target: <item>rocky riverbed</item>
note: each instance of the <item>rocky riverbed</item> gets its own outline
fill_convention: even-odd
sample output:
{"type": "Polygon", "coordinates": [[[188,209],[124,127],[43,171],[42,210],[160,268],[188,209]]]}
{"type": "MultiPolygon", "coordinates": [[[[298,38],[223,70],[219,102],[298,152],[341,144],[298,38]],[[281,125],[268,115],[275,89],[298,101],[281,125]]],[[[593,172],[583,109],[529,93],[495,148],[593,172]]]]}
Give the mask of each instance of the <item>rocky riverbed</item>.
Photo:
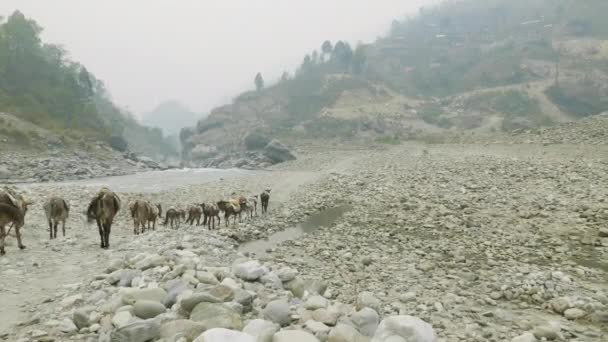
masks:
{"type": "Polygon", "coordinates": [[[502,145],[424,145],[408,144],[381,151],[333,151],[299,155],[297,160],[275,166],[272,171],[151,193],[120,193],[124,203],[140,197],[168,205],[183,206],[228,196],[233,192],[249,194],[273,188],[269,215],[213,231],[197,227],[163,228],[134,238],[128,217],[123,209],[113,229],[110,251],[99,250],[97,229],[86,224],[82,212],[96,189],[82,185],[42,184],[23,188],[33,199],[61,193],[73,206],[66,237],[49,242],[39,202],[28,214],[24,235],[27,249],[19,252],[12,237],[5,256],[0,258],[1,336],[9,341],[293,341],[514,341],[606,341],[608,334],[608,188],[608,149],[582,146],[502,145]],[[270,236],[325,210],[338,207],[349,209],[332,224],[284,242],[255,255],[238,251],[240,243],[270,236]]]}
{"type": "Polygon", "coordinates": [[[43,153],[38,153],[30,151],[4,151],[0,156],[0,182],[7,183],[18,183],[41,182],[86,179],[100,177],[124,175],[153,170],[163,170],[172,168],[168,165],[161,165],[149,158],[131,153],[120,153],[100,145],[99,151],[64,150],[58,149],[43,153]]]}

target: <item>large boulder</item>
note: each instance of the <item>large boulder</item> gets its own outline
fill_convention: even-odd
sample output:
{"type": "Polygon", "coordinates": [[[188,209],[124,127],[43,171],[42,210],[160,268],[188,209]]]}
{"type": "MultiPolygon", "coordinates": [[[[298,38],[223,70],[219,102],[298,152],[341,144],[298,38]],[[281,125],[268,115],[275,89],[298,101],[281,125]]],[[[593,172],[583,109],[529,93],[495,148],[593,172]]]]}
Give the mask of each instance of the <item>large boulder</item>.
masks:
{"type": "Polygon", "coordinates": [[[227,302],[231,301],[234,297],[234,290],[227,286],[223,285],[219,285],[206,288],[201,290],[194,293],[187,297],[182,299],[180,303],[181,309],[187,312],[191,312],[194,307],[200,303],[204,302],[213,303],[218,303],[227,302]]]}
{"type": "Polygon", "coordinates": [[[264,155],[274,163],[279,163],[291,160],[295,160],[296,158],[289,149],[289,148],[284,145],[277,140],[273,140],[268,143],[264,149],[264,155]]]}
{"type": "Polygon", "coordinates": [[[328,337],[328,342],[363,342],[369,339],[362,335],[353,327],[349,325],[343,324],[339,324],[331,330],[328,337]]]}
{"type": "Polygon", "coordinates": [[[242,328],[242,321],[239,313],[227,305],[223,304],[202,302],[195,306],[190,315],[190,320],[202,323],[209,328],[221,328],[239,330],[242,328]]]}
{"type": "Polygon", "coordinates": [[[419,342],[437,342],[437,337],[431,325],[416,317],[405,315],[401,316],[394,316],[386,318],[381,322],[373,337],[371,342],[387,342],[396,341],[419,342]]]}
{"type": "Polygon", "coordinates": [[[161,303],[165,303],[168,298],[168,294],[164,289],[160,288],[133,289],[128,288],[124,292],[122,299],[123,303],[127,305],[131,305],[140,300],[146,300],[153,301],[161,303]]]}
{"type": "Polygon", "coordinates": [[[204,332],[204,333],[194,340],[193,342],[251,342],[256,342],[256,338],[253,336],[239,331],[231,330],[220,328],[215,328],[204,332]]]}

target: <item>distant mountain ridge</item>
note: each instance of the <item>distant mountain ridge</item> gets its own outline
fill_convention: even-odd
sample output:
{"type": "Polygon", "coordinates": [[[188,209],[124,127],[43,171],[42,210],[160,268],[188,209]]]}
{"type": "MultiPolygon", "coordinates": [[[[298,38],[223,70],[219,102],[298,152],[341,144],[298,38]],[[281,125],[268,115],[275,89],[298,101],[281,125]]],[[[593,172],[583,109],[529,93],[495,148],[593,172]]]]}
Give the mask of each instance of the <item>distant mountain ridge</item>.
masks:
{"type": "Polygon", "coordinates": [[[191,111],[179,102],[175,100],[170,100],[162,103],[153,110],[143,114],[142,122],[146,125],[160,128],[167,136],[178,135],[181,129],[185,127],[194,125],[200,116],[191,111]]]}

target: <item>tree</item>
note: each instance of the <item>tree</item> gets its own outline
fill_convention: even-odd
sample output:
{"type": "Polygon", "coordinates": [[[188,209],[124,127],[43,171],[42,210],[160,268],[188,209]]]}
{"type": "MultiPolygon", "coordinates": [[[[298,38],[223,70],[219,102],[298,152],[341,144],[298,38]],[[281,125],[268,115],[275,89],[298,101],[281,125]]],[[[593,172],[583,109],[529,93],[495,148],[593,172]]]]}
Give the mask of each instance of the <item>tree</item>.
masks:
{"type": "Polygon", "coordinates": [[[352,60],[352,70],[354,74],[359,74],[363,73],[367,59],[367,58],[364,46],[362,44],[358,44],[353,55],[352,60]]]}
{"type": "Polygon", "coordinates": [[[262,76],[261,73],[258,72],[256,76],[254,81],[255,83],[256,89],[257,91],[261,91],[264,87],[264,81],[262,76]]]}
{"type": "Polygon", "coordinates": [[[311,56],[307,54],[304,58],[303,62],[302,62],[300,70],[302,73],[306,73],[310,71],[311,70],[313,65],[312,61],[311,56]]]}
{"type": "Polygon", "coordinates": [[[336,44],[333,50],[332,59],[340,66],[344,69],[348,70],[350,66],[353,57],[353,53],[352,49],[348,43],[340,41],[336,43],[336,44]]]}
{"type": "Polygon", "coordinates": [[[317,50],[314,50],[311,57],[312,64],[315,65],[319,63],[319,54],[317,50]]]}
{"type": "Polygon", "coordinates": [[[285,82],[289,80],[289,74],[286,70],[282,75],[280,81],[281,82],[285,82]]]}
{"type": "Polygon", "coordinates": [[[322,45],[322,52],[321,57],[322,63],[325,59],[325,56],[331,54],[333,49],[332,43],[328,40],[326,40],[322,45]]]}

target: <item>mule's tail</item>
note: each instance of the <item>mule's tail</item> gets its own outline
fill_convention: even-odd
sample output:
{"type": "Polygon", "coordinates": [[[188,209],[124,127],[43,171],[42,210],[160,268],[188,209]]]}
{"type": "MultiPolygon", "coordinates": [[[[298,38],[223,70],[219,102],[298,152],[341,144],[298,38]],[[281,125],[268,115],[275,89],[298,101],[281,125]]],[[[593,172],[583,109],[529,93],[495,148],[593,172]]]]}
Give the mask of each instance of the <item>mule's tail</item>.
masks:
{"type": "Polygon", "coordinates": [[[165,227],[168,223],[169,219],[169,215],[167,214],[165,214],[165,220],[163,224],[165,227]]]}

